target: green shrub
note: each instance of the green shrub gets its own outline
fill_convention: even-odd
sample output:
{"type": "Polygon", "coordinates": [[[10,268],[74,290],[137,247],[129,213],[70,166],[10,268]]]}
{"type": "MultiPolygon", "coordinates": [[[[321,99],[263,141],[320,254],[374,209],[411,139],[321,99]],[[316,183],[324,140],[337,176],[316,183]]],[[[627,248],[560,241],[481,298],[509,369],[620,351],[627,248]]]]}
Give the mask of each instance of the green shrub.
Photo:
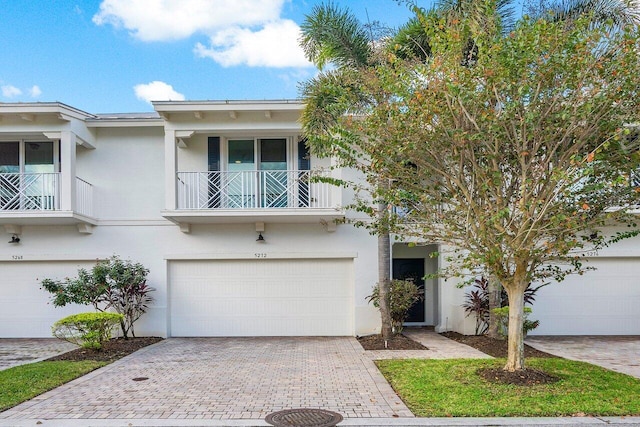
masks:
{"type": "MultiPolygon", "coordinates": [[[[490,316],[490,307],[489,300],[490,296],[489,287],[489,280],[483,276],[474,280],[474,285],[469,292],[465,293],[465,300],[462,306],[465,310],[467,316],[475,315],[476,320],[475,335],[483,335],[489,330],[490,316]]],[[[535,301],[537,291],[550,283],[545,283],[535,287],[534,288],[530,282],[524,293],[524,300],[525,304],[532,305],[535,301]]],[[[498,285],[501,288],[500,293],[500,307],[508,306],[508,297],[506,291],[502,286],[498,285]]]]}
{"type": "MultiPolygon", "coordinates": [[[[501,336],[506,337],[508,334],[509,306],[504,307],[492,309],[498,318],[498,331],[501,336]]],[[[524,307],[524,314],[523,331],[525,338],[529,332],[539,326],[539,320],[529,320],[528,317],[532,312],[532,309],[529,307],[524,307]]]]}
{"type": "Polygon", "coordinates": [[[61,307],[71,303],[87,305],[91,305],[98,311],[104,312],[112,310],[124,316],[120,323],[123,336],[126,340],[129,335],[135,336],[133,324],[147,311],[148,306],[153,300],[150,294],[154,289],[146,284],[146,277],[149,272],[142,264],[120,259],[115,255],[107,259],[98,261],[91,271],[79,269],[77,278],[67,278],[61,281],[49,279],[42,279],[42,287],[53,295],[52,300],[54,306],[61,307]]]}
{"type": "Polygon", "coordinates": [[[52,328],[52,332],[55,337],[89,349],[100,350],[103,343],[111,338],[113,328],[122,321],[123,315],[117,313],[105,312],[88,312],[71,315],[57,321],[52,328]]]}
{"type": "MultiPolygon", "coordinates": [[[[412,281],[407,280],[391,280],[389,296],[390,301],[389,305],[391,313],[391,322],[394,335],[402,332],[404,322],[412,305],[418,301],[424,298],[420,288],[412,281]]],[[[377,308],[379,308],[379,286],[376,284],[371,295],[366,298],[371,303],[377,308]]]]}

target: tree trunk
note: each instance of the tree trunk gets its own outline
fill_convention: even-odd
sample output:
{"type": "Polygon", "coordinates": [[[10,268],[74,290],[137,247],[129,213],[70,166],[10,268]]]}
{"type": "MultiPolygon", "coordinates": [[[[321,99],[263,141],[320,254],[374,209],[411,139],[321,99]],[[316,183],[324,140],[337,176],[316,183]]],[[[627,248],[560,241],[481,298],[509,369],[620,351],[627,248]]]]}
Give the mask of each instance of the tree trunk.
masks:
{"type": "Polygon", "coordinates": [[[122,320],[120,322],[121,329],[123,334],[123,338],[126,340],[128,340],[128,332],[126,327],[125,322],[126,321],[122,320]]]}
{"type": "Polygon", "coordinates": [[[511,372],[524,369],[524,336],[523,331],[524,309],[524,291],[526,286],[519,283],[512,283],[511,286],[505,286],[509,300],[508,344],[508,351],[507,362],[504,369],[511,372]]]}
{"type": "Polygon", "coordinates": [[[491,338],[497,339],[501,338],[499,331],[499,327],[498,316],[493,311],[494,308],[500,308],[502,301],[501,295],[502,287],[499,280],[495,276],[491,275],[489,278],[488,290],[489,298],[489,322],[487,332],[487,336],[491,338]]]}
{"type": "Polygon", "coordinates": [[[384,340],[392,339],[393,334],[391,320],[391,315],[389,294],[390,288],[390,236],[387,227],[385,226],[386,204],[380,203],[378,206],[378,216],[381,226],[378,230],[378,275],[379,297],[379,308],[381,316],[381,335],[384,340]]]}
{"type": "Polygon", "coordinates": [[[390,278],[390,240],[389,233],[380,233],[378,236],[378,275],[379,295],[380,299],[379,304],[382,325],[381,332],[383,339],[390,339],[393,335],[391,320],[391,314],[389,302],[390,278]]]}

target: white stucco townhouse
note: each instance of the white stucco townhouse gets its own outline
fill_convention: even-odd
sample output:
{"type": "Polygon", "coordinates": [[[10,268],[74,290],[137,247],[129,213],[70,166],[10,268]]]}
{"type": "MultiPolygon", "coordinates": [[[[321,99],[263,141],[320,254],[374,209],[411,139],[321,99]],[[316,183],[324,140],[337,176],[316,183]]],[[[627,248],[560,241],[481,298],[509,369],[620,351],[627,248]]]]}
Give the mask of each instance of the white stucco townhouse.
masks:
{"type": "MultiPolygon", "coordinates": [[[[54,320],[87,307],[54,308],[39,283],[42,278],[73,277],[80,266],[90,268],[96,260],[116,254],[142,263],[150,269],[149,282],[156,290],[152,307],[136,326],[137,335],[181,336],[334,335],[362,335],[379,331],[379,312],[365,301],[377,279],[376,237],[340,221],[355,214],[343,210],[350,197],[349,191],[308,180],[311,175],[321,173],[346,174],[350,171],[329,171],[330,160],[310,157],[303,144],[298,120],[303,105],[297,101],[154,102],[155,113],[96,115],[59,103],[0,103],[0,231],[7,233],[0,245],[0,337],[48,337],[54,320]]],[[[538,334],[640,334],[640,239],[633,239],[590,257],[598,270],[544,288],[539,294],[533,315],[542,321],[538,334]]],[[[438,329],[473,333],[473,319],[465,319],[461,306],[464,292],[454,281],[430,279],[425,282],[425,302],[413,308],[410,324],[434,326],[438,329]]],[[[401,242],[392,244],[394,277],[419,277],[436,270],[445,260],[429,258],[430,251],[447,252],[433,243],[409,247],[401,242]]]]}

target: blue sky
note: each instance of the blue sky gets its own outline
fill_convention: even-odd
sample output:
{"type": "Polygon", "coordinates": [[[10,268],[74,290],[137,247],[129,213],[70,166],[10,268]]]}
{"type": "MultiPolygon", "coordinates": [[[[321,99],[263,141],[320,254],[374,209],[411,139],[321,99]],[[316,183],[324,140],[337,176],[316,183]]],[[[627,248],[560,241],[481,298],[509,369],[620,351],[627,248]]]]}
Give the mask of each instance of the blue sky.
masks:
{"type": "MultiPolygon", "coordinates": [[[[0,102],[42,102],[59,101],[91,113],[152,111],[149,99],[226,100],[297,98],[298,82],[314,75],[316,69],[306,62],[295,41],[299,25],[319,0],[0,0],[0,102]]],[[[336,0],[338,5],[350,8],[363,22],[377,20],[394,27],[406,21],[411,12],[393,0],[336,0]]],[[[420,2],[425,7],[431,6],[431,0],[420,2]]]]}

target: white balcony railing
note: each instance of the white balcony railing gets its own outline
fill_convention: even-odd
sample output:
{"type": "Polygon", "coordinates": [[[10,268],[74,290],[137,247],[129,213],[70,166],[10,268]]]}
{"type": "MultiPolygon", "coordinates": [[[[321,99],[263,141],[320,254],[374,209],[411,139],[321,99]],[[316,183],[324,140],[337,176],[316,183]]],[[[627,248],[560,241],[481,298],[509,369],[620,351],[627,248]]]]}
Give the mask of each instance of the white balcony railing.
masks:
{"type": "Polygon", "coordinates": [[[87,216],[93,216],[93,185],[80,178],[76,177],[76,211],[80,214],[87,216]]]}
{"type": "MultiPolygon", "coordinates": [[[[60,173],[0,173],[0,211],[55,211],[61,209],[60,173]]],[[[89,216],[93,215],[92,186],[81,178],[76,178],[76,212],[89,216]]]]}
{"type": "Polygon", "coordinates": [[[177,192],[178,202],[178,209],[192,209],[196,210],[209,209],[229,209],[316,208],[331,208],[330,194],[331,188],[329,183],[314,182],[314,176],[323,176],[323,172],[304,170],[291,170],[257,171],[222,172],[215,171],[207,172],[177,172],[178,188],[177,192]]]}
{"type": "Polygon", "coordinates": [[[43,211],[58,210],[60,201],[59,173],[2,173],[0,176],[0,211],[43,211]]]}

